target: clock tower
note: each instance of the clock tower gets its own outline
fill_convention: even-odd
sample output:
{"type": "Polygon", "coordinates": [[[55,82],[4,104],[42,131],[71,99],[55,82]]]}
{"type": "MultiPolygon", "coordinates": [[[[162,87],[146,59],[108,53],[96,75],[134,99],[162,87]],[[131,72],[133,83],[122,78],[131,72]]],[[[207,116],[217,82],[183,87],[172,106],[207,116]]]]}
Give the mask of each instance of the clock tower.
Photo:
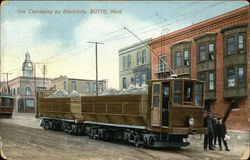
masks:
{"type": "Polygon", "coordinates": [[[22,68],[23,73],[23,77],[24,76],[32,77],[33,75],[33,63],[30,59],[30,54],[27,52],[25,55],[25,62],[24,60],[22,68]]]}

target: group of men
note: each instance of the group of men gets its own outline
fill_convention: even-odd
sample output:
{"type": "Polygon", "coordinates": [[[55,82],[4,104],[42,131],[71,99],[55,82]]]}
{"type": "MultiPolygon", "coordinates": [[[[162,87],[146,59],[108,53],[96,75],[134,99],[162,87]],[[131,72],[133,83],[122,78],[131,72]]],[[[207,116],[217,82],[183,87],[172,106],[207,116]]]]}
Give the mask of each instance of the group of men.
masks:
{"type": "Polygon", "coordinates": [[[226,151],[230,151],[227,145],[227,139],[226,141],[227,132],[225,123],[223,122],[221,117],[217,117],[216,115],[211,115],[213,114],[209,111],[207,111],[205,116],[204,119],[204,127],[206,127],[208,128],[208,132],[204,137],[204,150],[208,151],[207,150],[209,147],[209,150],[215,150],[216,143],[217,139],[218,139],[220,150],[221,152],[222,148],[221,141],[223,141],[225,148],[226,151]]]}

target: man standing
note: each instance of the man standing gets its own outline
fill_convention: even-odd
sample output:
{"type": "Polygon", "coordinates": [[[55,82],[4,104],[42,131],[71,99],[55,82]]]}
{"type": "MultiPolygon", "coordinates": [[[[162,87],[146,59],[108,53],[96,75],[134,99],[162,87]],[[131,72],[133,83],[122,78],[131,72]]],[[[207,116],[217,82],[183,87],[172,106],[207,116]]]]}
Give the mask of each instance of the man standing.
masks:
{"type": "Polygon", "coordinates": [[[228,148],[227,143],[225,139],[225,135],[227,134],[226,127],[225,123],[222,122],[222,118],[218,118],[218,122],[219,120],[218,125],[218,138],[219,142],[220,150],[222,150],[221,140],[222,140],[226,149],[224,150],[229,151],[230,151],[228,148]]]}
{"type": "Polygon", "coordinates": [[[218,122],[216,114],[215,116],[214,114],[212,119],[213,125],[213,132],[214,130],[213,135],[213,146],[215,147],[218,136],[218,122]]]}
{"type": "Polygon", "coordinates": [[[207,150],[207,146],[209,146],[209,150],[214,150],[213,147],[213,143],[212,145],[213,139],[213,130],[212,121],[211,112],[209,111],[207,111],[207,114],[204,119],[204,127],[207,127],[208,129],[208,134],[205,134],[204,139],[204,150],[207,150]]]}

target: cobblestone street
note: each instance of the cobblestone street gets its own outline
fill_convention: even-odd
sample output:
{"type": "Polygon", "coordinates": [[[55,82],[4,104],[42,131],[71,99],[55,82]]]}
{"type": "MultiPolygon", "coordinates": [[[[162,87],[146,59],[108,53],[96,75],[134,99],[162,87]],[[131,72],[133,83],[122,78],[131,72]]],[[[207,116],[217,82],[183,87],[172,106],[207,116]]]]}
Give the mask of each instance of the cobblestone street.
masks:
{"type": "Polygon", "coordinates": [[[231,151],[229,152],[223,151],[219,151],[217,147],[215,151],[203,151],[203,142],[198,135],[195,139],[189,138],[190,143],[192,144],[187,147],[176,150],[170,149],[160,149],[156,150],[150,149],[136,148],[131,145],[114,142],[108,142],[93,140],[84,136],[78,136],[68,135],[62,132],[46,131],[39,127],[39,120],[34,118],[34,114],[19,114],[10,119],[0,119],[0,136],[2,137],[3,147],[3,152],[7,158],[15,160],[38,159],[52,159],[91,160],[111,160],[144,159],[151,160],[157,159],[161,160],[166,159],[231,159],[239,160],[246,151],[246,146],[242,145],[234,146],[229,144],[231,151]]]}

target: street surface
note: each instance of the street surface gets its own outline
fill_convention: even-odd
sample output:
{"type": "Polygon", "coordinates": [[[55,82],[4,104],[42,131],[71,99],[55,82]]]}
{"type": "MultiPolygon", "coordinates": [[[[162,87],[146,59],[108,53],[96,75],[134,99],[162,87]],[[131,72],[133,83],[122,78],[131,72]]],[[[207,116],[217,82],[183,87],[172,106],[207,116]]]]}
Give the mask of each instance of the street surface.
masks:
{"type": "Polygon", "coordinates": [[[39,120],[34,118],[34,114],[29,114],[19,113],[11,119],[0,119],[0,136],[2,137],[3,147],[3,152],[8,159],[17,160],[37,159],[42,160],[115,160],[165,160],[175,159],[180,160],[197,159],[233,159],[237,160],[241,158],[247,148],[246,146],[242,145],[233,146],[229,144],[230,152],[223,151],[219,151],[218,146],[215,151],[203,151],[203,140],[199,140],[200,136],[196,136],[196,139],[190,138],[188,139],[192,144],[187,147],[179,149],[160,149],[156,150],[152,149],[136,148],[131,145],[115,142],[108,142],[93,140],[85,136],[78,136],[68,135],[62,132],[59,132],[44,130],[39,126],[39,120]]]}

